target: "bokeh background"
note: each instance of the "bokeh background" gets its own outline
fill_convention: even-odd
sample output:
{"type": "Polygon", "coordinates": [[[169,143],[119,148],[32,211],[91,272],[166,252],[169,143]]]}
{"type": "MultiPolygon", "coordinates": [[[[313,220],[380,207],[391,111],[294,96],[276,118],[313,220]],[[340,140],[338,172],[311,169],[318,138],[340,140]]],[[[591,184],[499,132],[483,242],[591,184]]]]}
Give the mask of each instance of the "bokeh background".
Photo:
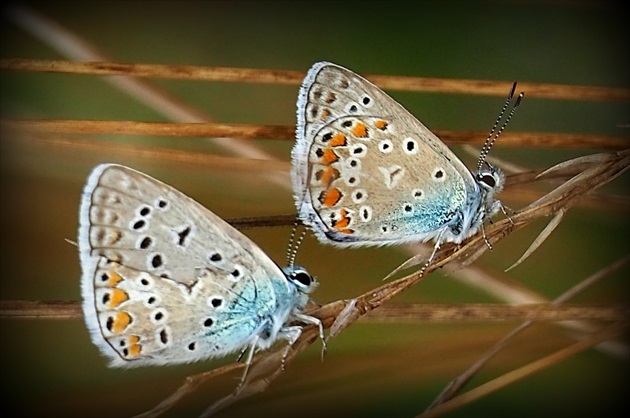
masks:
{"type": "MultiPolygon", "coordinates": [[[[36,2],[2,3],[1,58],[73,59],[27,29],[23,8],[62,27],[116,62],[254,68],[305,71],[316,61],[330,60],[360,73],[584,85],[629,88],[630,68],[627,16],[615,2],[474,2],[404,2],[128,1],[36,2]]],[[[194,138],[143,137],[108,134],[79,137],[107,145],[103,151],[45,146],[3,133],[0,143],[1,225],[1,300],[80,300],[80,267],[76,248],[64,241],[76,239],[78,203],[84,182],[92,167],[103,162],[117,162],[137,168],[178,188],[224,218],[295,213],[290,190],[269,182],[260,173],[114,152],[119,143],[132,143],[146,148],[165,147],[202,154],[231,154],[207,140],[194,138]]],[[[319,342],[303,353],[269,389],[218,414],[223,417],[314,416],[409,417],[421,413],[449,382],[519,322],[361,322],[331,341],[325,362],[319,362],[319,342]]],[[[0,321],[1,408],[18,416],[132,416],[152,407],[177,388],[186,376],[232,362],[232,357],[193,365],[122,370],[109,369],[91,340],[82,320],[4,320],[0,321]]],[[[620,208],[593,205],[574,208],[546,243],[522,265],[504,274],[547,223],[543,219],[501,241],[476,264],[507,283],[518,284],[550,299],[630,252],[630,219],[626,205],[620,208]]],[[[619,340],[617,353],[594,348],[456,411],[448,416],[591,416],[611,411],[628,414],[628,341],[619,340]]],[[[29,118],[156,121],[171,120],[98,76],[1,71],[1,118],[29,118]]],[[[216,121],[228,123],[294,125],[298,86],[150,79],[154,84],[216,121]]],[[[314,297],[321,303],[356,296],[381,284],[381,279],[410,255],[404,247],[342,250],[322,245],[308,235],[297,259],[322,282],[314,297]]],[[[628,102],[525,99],[508,131],[628,135],[630,116],[628,102]]],[[[493,123],[504,97],[394,92],[389,93],[432,129],[487,130],[493,123]]],[[[573,343],[574,339],[560,326],[543,322],[524,333],[471,381],[470,388],[573,343]]],[[[439,270],[390,303],[465,303],[504,302],[439,270]]],[[[500,141],[491,154],[527,168],[544,168],[567,159],[605,150],[502,147],[500,141]]],[[[580,303],[628,306],[628,266],[573,299],[580,303]]],[[[235,387],[240,371],[205,384],[166,416],[195,415],[235,387]]],[[[257,228],[243,231],[282,266],[290,228],[257,228]]],[[[289,161],[292,141],[274,140],[251,143],[282,161],[289,161]]],[[[627,173],[605,188],[606,192],[628,197],[630,181],[627,173]]],[[[514,196],[506,205],[516,209],[530,202],[514,196]]],[[[474,161],[453,147],[468,162],[474,161]]]]}

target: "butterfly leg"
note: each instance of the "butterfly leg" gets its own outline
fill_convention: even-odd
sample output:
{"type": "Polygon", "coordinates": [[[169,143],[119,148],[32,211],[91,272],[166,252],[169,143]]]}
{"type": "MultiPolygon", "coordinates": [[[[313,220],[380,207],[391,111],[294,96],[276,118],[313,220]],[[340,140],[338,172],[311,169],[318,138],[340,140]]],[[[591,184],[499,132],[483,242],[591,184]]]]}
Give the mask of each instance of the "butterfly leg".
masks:
{"type": "Polygon", "coordinates": [[[243,386],[245,382],[250,366],[253,360],[253,357],[257,347],[259,337],[255,335],[255,337],[250,345],[244,348],[239,357],[239,361],[241,359],[246,351],[249,350],[248,353],[245,365],[245,369],[242,376],[240,381],[235,391],[235,392],[239,392],[243,386]]]}
{"type": "Polygon", "coordinates": [[[290,327],[284,327],[281,331],[284,336],[289,342],[289,343],[283,354],[282,361],[282,370],[285,370],[286,359],[288,355],[290,350],[294,344],[299,338],[302,333],[302,326],[292,326],[290,327]]]}
{"type": "Polygon", "coordinates": [[[485,243],[490,250],[493,250],[493,247],[489,240],[488,240],[486,235],[485,226],[483,222],[481,225],[481,227],[482,235],[485,243]]]}
{"type": "Polygon", "coordinates": [[[504,205],[499,201],[496,202],[499,204],[499,207],[504,215],[508,218],[512,225],[514,224],[513,220],[508,213],[506,209],[510,210],[513,214],[515,212],[514,210],[504,205]]]}
{"type": "Polygon", "coordinates": [[[430,256],[424,265],[421,269],[418,276],[422,277],[427,268],[429,267],[441,245],[443,236],[446,230],[447,229],[443,229],[437,237],[436,240],[433,250],[430,256]]]}
{"type": "MultiPolygon", "coordinates": [[[[500,209],[504,215],[508,218],[512,225],[514,224],[513,220],[507,212],[506,208],[512,210],[505,206],[498,200],[494,203],[492,213],[496,213],[496,210],[500,209]]],[[[489,241],[486,234],[484,221],[481,224],[481,229],[484,241],[487,246],[490,250],[493,250],[492,244],[489,241]]],[[[483,220],[486,216],[486,212],[484,211],[482,218],[483,220]]],[[[488,218],[489,222],[492,223],[492,219],[488,218]]]]}
{"type": "Polygon", "coordinates": [[[327,351],[327,344],[325,338],[324,330],[323,325],[321,320],[312,316],[307,315],[298,313],[294,316],[302,322],[317,325],[319,329],[319,336],[322,342],[322,347],[321,358],[323,362],[324,358],[327,351]]]}
{"type": "Polygon", "coordinates": [[[244,355],[250,347],[248,346],[246,346],[239,354],[236,360],[236,362],[240,362],[242,359],[244,355]]]}

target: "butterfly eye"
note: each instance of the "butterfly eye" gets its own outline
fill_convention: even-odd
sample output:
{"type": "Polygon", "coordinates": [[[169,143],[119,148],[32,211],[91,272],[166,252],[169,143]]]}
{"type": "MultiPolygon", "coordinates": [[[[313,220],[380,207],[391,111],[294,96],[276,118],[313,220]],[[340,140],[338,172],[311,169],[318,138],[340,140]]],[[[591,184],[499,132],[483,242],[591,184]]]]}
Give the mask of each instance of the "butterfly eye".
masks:
{"type": "Polygon", "coordinates": [[[487,185],[488,187],[493,188],[496,186],[496,181],[494,177],[489,173],[485,173],[483,174],[479,174],[478,177],[478,182],[487,185]]]}
{"type": "Polygon", "coordinates": [[[304,270],[298,270],[300,269],[292,271],[289,275],[289,279],[298,287],[302,289],[308,289],[313,282],[313,278],[309,273],[304,270]]]}

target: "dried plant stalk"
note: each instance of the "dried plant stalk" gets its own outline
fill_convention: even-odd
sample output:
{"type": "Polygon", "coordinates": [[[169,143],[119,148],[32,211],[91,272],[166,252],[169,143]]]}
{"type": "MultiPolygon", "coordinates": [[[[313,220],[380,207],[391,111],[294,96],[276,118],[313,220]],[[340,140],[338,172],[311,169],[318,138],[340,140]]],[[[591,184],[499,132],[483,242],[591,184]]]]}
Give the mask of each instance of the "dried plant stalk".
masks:
{"type": "MultiPolygon", "coordinates": [[[[295,130],[294,126],[230,124],[205,122],[185,123],[121,121],[26,119],[7,119],[0,119],[0,128],[31,132],[46,133],[132,135],[240,139],[257,140],[295,140],[295,130]]],[[[502,136],[502,147],[586,148],[613,149],[623,149],[628,146],[629,137],[620,135],[606,135],[551,133],[522,132],[518,133],[507,133],[502,136]]],[[[462,131],[434,130],[435,134],[446,144],[476,144],[488,133],[481,131],[462,131]]]]}
{"type": "MultiPolygon", "coordinates": [[[[77,74],[109,75],[196,80],[201,81],[211,81],[300,85],[306,73],[299,71],[251,69],[241,68],[212,67],[106,62],[87,62],[52,60],[18,59],[1,59],[0,69],[18,71],[69,73],[77,74]]],[[[512,82],[498,81],[395,76],[373,75],[366,75],[366,78],[385,90],[401,90],[405,91],[504,96],[511,86],[512,82]]],[[[537,98],[605,101],[630,101],[630,89],[536,83],[521,83],[523,89],[527,91],[528,97],[537,98]]]]}
{"type": "Polygon", "coordinates": [[[421,414],[416,417],[423,418],[436,417],[460,408],[494,392],[515,382],[567,359],[609,339],[618,337],[628,333],[628,324],[614,324],[596,333],[595,335],[528,364],[515,370],[513,370],[491,381],[481,385],[462,395],[421,414]]]}
{"type": "MultiPolygon", "coordinates": [[[[528,320],[520,325],[505,336],[490,349],[476,362],[471,367],[448,384],[439,395],[425,411],[429,411],[450,400],[468,383],[473,376],[501,350],[517,335],[533,324],[533,320],[528,320]]],[[[560,296],[550,303],[558,306],[578,293],[588,287],[630,262],[630,254],[585,279],[565,292],[560,296]]]]}
{"type": "MultiPolygon", "coordinates": [[[[581,305],[569,305],[557,306],[548,303],[511,305],[486,303],[482,304],[398,304],[382,307],[369,313],[364,319],[377,322],[434,321],[506,321],[519,320],[546,321],[584,320],[617,321],[630,320],[630,309],[622,306],[581,305]]],[[[17,300],[0,300],[0,318],[7,319],[78,319],[83,317],[80,301],[39,301],[17,300]]]]}

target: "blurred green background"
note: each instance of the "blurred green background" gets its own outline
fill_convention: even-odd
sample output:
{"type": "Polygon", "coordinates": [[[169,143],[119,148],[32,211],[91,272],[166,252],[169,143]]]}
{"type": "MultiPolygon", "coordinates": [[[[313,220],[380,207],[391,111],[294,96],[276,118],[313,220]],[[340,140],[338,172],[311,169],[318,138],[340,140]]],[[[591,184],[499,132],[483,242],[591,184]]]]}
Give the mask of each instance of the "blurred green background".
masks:
{"type": "MultiPolygon", "coordinates": [[[[2,3],[1,58],[70,59],[27,31],[17,12],[24,6],[71,32],[115,62],[213,66],[306,71],[314,62],[328,59],[360,73],[622,87],[629,88],[630,64],[627,14],[614,2],[421,2],[237,2],[60,1],[2,3]]],[[[224,218],[295,213],[290,190],[271,184],[260,174],[114,153],[118,143],[166,147],[208,154],[229,154],[208,141],[192,138],[101,136],[85,137],[111,146],[112,154],[40,146],[3,134],[0,142],[1,222],[1,300],[80,300],[80,269],[76,248],[63,240],[76,238],[78,205],[83,184],[93,165],[114,161],[137,168],[179,189],[224,218]]],[[[331,342],[325,362],[319,361],[320,342],[301,355],[267,391],[219,413],[223,417],[317,416],[408,417],[421,413],[449,382],[519,322],[389,323],[359,322],[331,342]]],[[[234,357],[194,365],[124,370],[110,369],[90,340],[82,319],[61,321],[7,320],[0,321],[2,409],[20,416],[129,416],[148,410],[177,388],[185,376],[232,362],[234,357]]],[[[546,243],[522,265],[504,274],[546,224],[544,219],[508,237],[476,263],[507,282],[519,283],[551,299],[630,251],[630,219],[626,210],[586,206],[573,209],[546,243]]],[[[593,349],[448,415],[457,416],[537,417],[602,415],[612,410],[623,416],[628,414],[628,340],[616,355],[593,349]]],[[[97,76],[1,71],[1,117],[150,121],[170,120],[97,76]]],[[[298,86],[166,80],[148,80],[216,121],[228,123],[294,125],[298,86]]],[[[310,235],[305,241],[297,259],[321,281],[314,298],[321,304],[355,296],[380,285],[383,277],[409,256],[404,248],[341,250],[321,245],[310,235]]],[[[527,95],[508,131],[628,135],[629,103],[527,99],[527,95]]],[[[504,97],[390,92],[431,129],[489,130],[504,97]]],[[[524,333],[474,379],[469,388],[575,342],[561,327],[543,322],[524,333]]],[[[501,301],[438,271],[390,303],[468,303],[501,301]]],[[[491,154],[529,168],[543,168],[576,156],[603,151],[596,149],[530,149],[502,147],[500,141],[491,154]]],[[[578,296],[574,302],[628,306],[628,266],[578,296]]],[[[195,415],[235,387],[239,372],[204,385],[166,416],[195,415]]],[[[283,264],[290,228],[244,230],[279,264],[283,264]]],[[[257,141],[254,145],[284,161],[290,161],[291,141],[257,141]]],[[[630,181],[627,173],[605,188],[612,193],[628,196],[630,181]]],[[[505,202],[515,210],[530,203],[521,199],[505,202]]]]}

